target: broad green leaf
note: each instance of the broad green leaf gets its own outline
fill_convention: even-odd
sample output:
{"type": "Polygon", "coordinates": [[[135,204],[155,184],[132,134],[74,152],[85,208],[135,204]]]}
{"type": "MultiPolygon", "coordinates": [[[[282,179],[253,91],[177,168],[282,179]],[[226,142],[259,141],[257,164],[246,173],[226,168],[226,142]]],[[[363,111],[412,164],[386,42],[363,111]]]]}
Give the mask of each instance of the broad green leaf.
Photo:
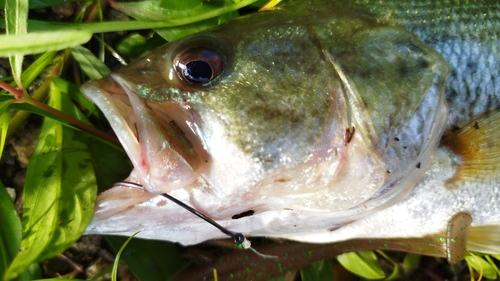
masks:
{"type": "Polygon", "coordinates": [[[10,100],[11,101],[15,100],[14,96],[13,96],[9,94],[0,94],[0,103],[2,103],[10,100]]]}
{"type": "MultiPolygon", "coordinates": [[[[156,29],[155,31],[168,41],[173,41],[184,36],[195,33],[208,28],[213,27],[238,16],[237,9],[241,8],[233,2],[229,0],[223,1],[214,1],[208,2],[205,0],[189,0],[185,1],[161,1],[119,2],[115,8],[138,20],[145,21],[154,21],[161,20],[198,18],[202,15],[207,15],[214,14],[214,16],[201,20],[193,20],[191,24],[168,28],[156,29]]],[[[256,1],[248,1],[247,5],[256,1]]]]}
{"type": "MultiPolygon", "coordinates": [[[[22,230],[21,221],[13,203],[3,184],[0,181],[0,224],[3,227],[0,227],[0,280],[8,280],[4,276],[9,266],[18,252],[21,242],[21,236],[22,230]]],[[[31,264],[28,268],[17,277],[16,281],[29,281],[40,277],[41,273],[38,264],[31,264]]]]}
{"type": "MultiPolygon", "coordinates": [[[[160,241],[139,239],[132,239],[127,247],[123,252],[121,258],[128,266],[139,280],[157,281],[167,280],[183,269],[182,268],[183,262],[176,244],[164,241],[160,241]]],[[[114,249],[119,249],[126,239],[126,237],[112,236],[106,236],[107,240],[114,249]]]]}
{"type": "Polygon", "coordinates": [[[381,250],[377,250],[376,253],[377,253],[392,264],[393,266],[393,270],[389,276],[385,279],[387,281],[396,279],[399,275],[399,267],[397,263],[395,262],[381,250]]]}
{"type": "Polygon", "coordinates": [[[211,10],[205,6],[221,6],[222,1],[211,1],[211,2],[204,0],[190,0],[178,1],[162,0],[160,1],[155,1],[156,3],[149,1],[150,6],[154,4],[154,7],[150,7],[153,9],[157,7],[158,10],[167,12],[164,14],[169,14],[173,16],[184,13],[189,13],[190,10],[200,13],[204,10],[211,10]]]}
{"type": "MultiPolygon", "coordinates": [[[[23,238],[20,251],[8,270],[6,276],[11,278],[27,269],[31,263],[38,262],[60,253],[73,244],[82,234],[89,222],[93,214],[93,207],[96,196],[96,182],[93,170],[92,160],[86,143],[81,138],[82,133],[51,119],[45,119],[40,134],[37,146],[29,162],[24,190],[23,238]]],[[[52,87],[49,105],[77,118],[83,117],[74,106],[66,95],[62,95],[56,87],[52,87]]]]}
{"type": "Polygon", "coordinates": [[[89,113],[87,116],[98,112],[97,106],[84,97],[81,92],[79,88],[76,84],[71,83],[68,81],[58,77],[51,78],[51,79],[55,86],[62,92],[69,95],[72,99],[85,108],[89,113]]]}
{"type": "Polygon", "coordinates": [[[405,257],[403,261],[403,268],[407,271],[408,271],[417,267],[420,261],[421,256],[416,254],[408,253],[405,257]]]}
{"type": "Polygon", "coordinates": [[[60,117],[47,112],[31,104],[23,102],[24,103],[12,103],[9,105],[9,109],[17,110],[21,110],[37,114],[46,117],[56,120],[61,123],[70,126],[70,124],[68,121],[61,118],[60,117]]]}
{"type": "Polygon", "coordinates": [[[498,276],[499,274],[500,276],[500,271],[497,266],[496,266],[494,261],[491,259],[490,255],[484,255],[484,257],[494,270],[498,276]]]}
{"type": "Polygon", "coordinates": [[[116,47],[117,51],[122,54],[129,57],[136,58],[148,51],[149,51],[166,43],[166,41],[161,37],[154,33],[154,35],[149,38],[143,36],[138,33],[132,33],[121,41],[116,47]]]}
{"type": "Polygon", "coordinates": [[[22,230],[19,215],[16,210],[13,202],[2,183],[0,182],[0,258],[0,276],[2,280],[5,273],[10,264],[16,255],[20,247],[22,230]]]}
{"type": "Polygon", "coordinates": [[[330,260],[322,260],[324,261],[317,262],[313,264],[303,268],[300,271],[301,277],[303,281],[320,281],[324,280],[327,281],[332,280],[333,272],[332,265],[332,261],[330,260]]]}
{"type": "MultiPolygon", "coordinates": [[[[95,174],[99,191],[103,191],[110,188],[114,182],[120,181],[127,177],[132,168],[130,161],[123,149],[107,142],[92,136],[86,134],[85,141],[89,147],[93,162],[95,174]]],[[[108,68],[88,50],[82,47],[76,47],[77,51],[75,57],[81,59],[85,68],[85,72],[97,79],[110,72],[108,68]]],[[[66,92],[74,99],[78,101],[90,110],[95,110],[95,104],[85,105],[84,101],[85,99],[76,86],[60,78],[52,78],[56,85],[61,91],[66,92]],[[77,95],[74,91],[78,91],[77,95]]]]}
{"type": "Polygon", "coordinates": [[[128,15],[137,19],[147,21],[172,21],[172,19],[183,19],[183,24],[191,23],[219,16],[236,10],[256,2],[256,0],[245,0],[236,2],[230,1],[212,1],[200,0],[178,1],[168,1],[145,0],[147,1],[127,2],[120,2],[116,4],[115,8],[128,15]]]}
{"type": "MultiPolygon", "coordinates": [[[[27,31],[28,7],[28,0],[6,0],[5,6],[6,24],[6,37],[3,41],[0,36],[1,46],[9,45],[11,43],[6,39],[9,38],[26,35],[27,31]]],[[[24,55],[23,53],[13,53],[6,53],[4,56],[8,55],[14,79],[16,81],[17,85],[22,86],[21,80],[22,66],[24,55]]]]}
{"type": "Polygon", "coordinates": [[[476,271],[476,272],[481,273],[481,271],[483,276],[489,279],[496,279],[497,275],[493,267],[482,257],[475,255],[473,256],[469,254],[465,255],[465,259],[470,266],[476,271]]]}
{"type": "Polygon", "coordinates": [[[343,254],[338,256],[337,259],[342,266],[353,273],[365,278],[370,279],[377,279],[384,278],[385,274],[381,268],[379,264],[376,256],[373,251],[361,251],[357,252],[352,252],[343,254]]]}
{"type": "Polygon", "coordinates": [[[73,55],[78,62],[80,66],[87,76],[91,79],[99,79],[105,76],[110,73],[109,68],[91,52],[87,49],[81,46],[74,46],[72,50],[73,55]]]}
{"type": "Polygon", "coordinates": [[[189,24],[176,27],[163,28],[155,29],[156,32],[162,37],[169,42],[174,41],[185,36],[196,33],[221,24],[226,21],[238,16],[238,12],[233,12],[221,16],[217,18],[212,18],[205,20],[189,24]]]}
{"type": "Polygon", "coordinates": [[[72,30],[73,31],[65,30],[60,30],[56,31],[32,32],[26,34],[10,35],[11,34],[4,35],[0,35],[0,40],[2,43],[0,46],[0,56],[6,56],[30,54],[34,54],[63,49],[82,44],[90,40],[92,33],[88,31],[72,30]]]}

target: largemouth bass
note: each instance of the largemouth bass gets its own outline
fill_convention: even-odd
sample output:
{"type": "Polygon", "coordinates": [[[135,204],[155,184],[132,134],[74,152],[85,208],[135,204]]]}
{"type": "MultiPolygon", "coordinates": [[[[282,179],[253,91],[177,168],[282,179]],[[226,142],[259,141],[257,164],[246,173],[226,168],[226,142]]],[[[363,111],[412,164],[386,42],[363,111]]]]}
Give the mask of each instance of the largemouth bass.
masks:
{"type": "Polygon", "coordinates": [[[364,238],[387,238],[404,239],[454,235],[450,241],[465,241],[458,248],[500,254],[500,146],[498,129],[500,100],[500,51],[499,47],[500,5],[493,1],[336,1],[292,1],[277,8],[240,18],[208,31],[186,37],[157,49],[124,68],[102,79],[85,84],[81,91],[102,109],[135,166],[127,181],[143,186],[144,190],[117,186],[99,195],[95,215],[86,233],[130,235],[140,230],[139,237],[172,241],[187,245],[226,236],[217,229],[159,194],[166,193],[204,213],[228,229],[250,236],[277,237],[306,242],[321,243],[364,238]]]}

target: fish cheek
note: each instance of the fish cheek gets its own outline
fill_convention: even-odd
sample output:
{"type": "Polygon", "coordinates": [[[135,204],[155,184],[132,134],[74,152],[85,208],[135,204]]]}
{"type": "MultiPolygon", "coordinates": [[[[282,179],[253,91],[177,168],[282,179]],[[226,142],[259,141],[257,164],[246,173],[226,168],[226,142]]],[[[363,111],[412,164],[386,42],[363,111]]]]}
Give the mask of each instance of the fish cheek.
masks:
{"type": "Polygon", "coordinates": [[[235,49],[234,66],[232,72],[221,85],[231,91],[218,92],[212,97],[213,107],[219,110],[232,124],[232,131],[236,142],[249,153],[261,150],[261,154],[269,156],[276,154],[274,145],[284,148],[287,140],[294,140],[296,144],[315,143],[322,134],[327,126],[329,116],[324,112],[329,112],[329,104],[327,90],[330,72],[324,71],[329,67],[321,57],[321,51],[310,41],[307,29],[300,27],[283,27],[279,26],[267,29],[240,43],[235,49]]]}

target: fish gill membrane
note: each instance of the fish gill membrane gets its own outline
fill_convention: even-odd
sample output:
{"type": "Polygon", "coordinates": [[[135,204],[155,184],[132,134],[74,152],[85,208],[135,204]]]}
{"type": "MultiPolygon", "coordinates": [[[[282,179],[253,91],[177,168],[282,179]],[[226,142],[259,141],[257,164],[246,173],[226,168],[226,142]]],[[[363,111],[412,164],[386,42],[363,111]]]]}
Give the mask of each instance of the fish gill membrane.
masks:
{"type": "Polygon", "coordinates": [[[500,254],[499,144],[498,125],[500,114],[496,111],[481,116],[440,140],[444,131],[450,127],[445,97],[445,86],[450,69],[446,60],[436,51],[411,33],[371,13],[326,1],[293,1],[277,8],[237,19],[213,29],[172,42],[142,57],[126,67],[100,80],[90,81],[82,87],[83,93],[103,111],[124,147],[135,168],[125,181],[142,185],[144,190],[118,185],[99,195],[94,217],[85,233],[129,235],[139,231],[138,237],[171,241],[187,245],[225,237],[219,230],[159,195],[166,193],[207,215],[229,230],[249,236],[265,236],[315,243],[337,242],[353,239],[425,239],[432,237],[449,237],[439,251],[451,261],[460,260],[465,249],[500,254]]]}

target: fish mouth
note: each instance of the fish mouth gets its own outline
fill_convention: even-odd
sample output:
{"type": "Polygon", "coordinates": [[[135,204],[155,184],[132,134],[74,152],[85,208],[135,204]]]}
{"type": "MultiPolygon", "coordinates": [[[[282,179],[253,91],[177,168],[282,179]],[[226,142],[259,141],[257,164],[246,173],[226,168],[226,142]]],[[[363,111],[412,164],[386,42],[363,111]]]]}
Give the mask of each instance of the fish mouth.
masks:
{"type": "Polygon", "coordinates": [[[183,105],[176,102],[152,103],[138,96],[133,86],[120,76],[116,74],[111,74],[100,80],[91,81],[82,86],[82,91],[84,95],[98,106],[106,117],[125,150],[135,168],[128,179],[144,186],[147,191],[154,193],[163,193],[188,186],[197,180],[209,158],[201,140],[198,120],[188,105],[183,105]]]}

